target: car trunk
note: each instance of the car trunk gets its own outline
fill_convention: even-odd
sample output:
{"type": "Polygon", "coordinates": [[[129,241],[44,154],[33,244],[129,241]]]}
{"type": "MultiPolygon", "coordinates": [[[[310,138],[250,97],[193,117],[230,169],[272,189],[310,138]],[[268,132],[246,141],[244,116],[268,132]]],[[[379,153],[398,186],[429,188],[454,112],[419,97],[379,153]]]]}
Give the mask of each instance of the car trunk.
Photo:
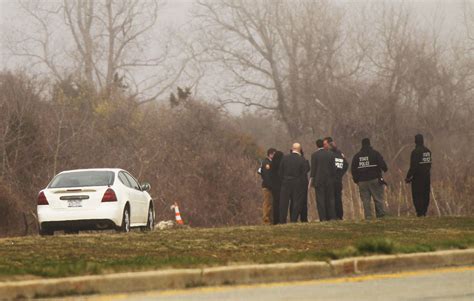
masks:
{"type": "Polygon", "coordinates": [[[97,208],[100,204],[102,200],[104,194],[108,187],[109,186],[96,186],[92,187],[85,187],[63,188],[49,188],[44,191],[46,197],[51,208],[58,209],[83,210],[88,210],[97,208]]]}

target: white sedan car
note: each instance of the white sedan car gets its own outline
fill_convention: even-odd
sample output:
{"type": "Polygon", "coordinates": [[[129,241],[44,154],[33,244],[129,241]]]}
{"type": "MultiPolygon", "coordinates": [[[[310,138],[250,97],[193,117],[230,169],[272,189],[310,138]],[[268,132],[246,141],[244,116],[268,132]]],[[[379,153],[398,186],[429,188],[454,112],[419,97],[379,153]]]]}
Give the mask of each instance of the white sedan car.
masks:
{"type": "Polygon", "coordinates": [[[63,230],[68,233],[76,233],[80,230],[116,229],[123,232],[129,232],[131,227],[139,227],[144,231],[153,229],[155,214],[152,197],[147,192],[151,187],[147,182],[141,185],[130,173],[121,169],[81,169],[62,172],[55,176],[46,188],[40,191],[37,202],[37,209],[41,235],[53,235],[55,230],[63,230]]]}

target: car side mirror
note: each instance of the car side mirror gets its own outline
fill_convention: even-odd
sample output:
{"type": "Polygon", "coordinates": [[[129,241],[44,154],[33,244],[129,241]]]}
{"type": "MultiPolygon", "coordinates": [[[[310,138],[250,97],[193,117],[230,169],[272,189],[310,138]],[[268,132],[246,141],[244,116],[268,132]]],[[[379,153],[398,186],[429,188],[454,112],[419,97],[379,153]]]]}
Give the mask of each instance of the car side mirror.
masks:
{"type": "Polygon", "coordinates": [[[144,191],[149,191],[151,189],[151,185],[147,182],[145,182],[141,184],[141,190],[144,191]]]}

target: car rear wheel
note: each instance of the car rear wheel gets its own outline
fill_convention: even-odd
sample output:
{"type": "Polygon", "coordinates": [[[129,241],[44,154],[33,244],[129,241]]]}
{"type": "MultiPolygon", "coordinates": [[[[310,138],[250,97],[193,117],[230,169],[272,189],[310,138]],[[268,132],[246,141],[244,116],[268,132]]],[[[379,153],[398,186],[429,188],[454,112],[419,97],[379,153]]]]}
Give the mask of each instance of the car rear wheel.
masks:
{"type": "Polygon", "coordinates": [[[125,232],[126,233],[130,232],[130,211],[128,205],[124,210],[122,220],[122,224],[119,228],[118,230],[121,232],[125,232]]]}
{"type": "Polygon", "coordinates": [[[47,229],[40,229],[39,232],[40,235],[43,236],[50,236],[54,235],[54,231],[47,229]]]}
{"type": "Polygon", "coordinates": [[[155,217],[154,216],[154,210],[152,205],[149,206],[147,221],[147,225],[141,228],[142,231],[152,231],[154,228],[155,217]]]}

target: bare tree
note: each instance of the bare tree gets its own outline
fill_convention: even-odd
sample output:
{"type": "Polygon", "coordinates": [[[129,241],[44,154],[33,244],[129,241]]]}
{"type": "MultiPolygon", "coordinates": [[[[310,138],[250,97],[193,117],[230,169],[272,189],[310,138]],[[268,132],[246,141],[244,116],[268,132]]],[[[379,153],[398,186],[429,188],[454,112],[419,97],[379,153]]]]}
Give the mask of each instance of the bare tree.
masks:
{"type": "Polygon", "coordinates": [[[110,94],[114,87],[121,89],[127,88],[133,96],[143,95],[142,100],[146,102],[155,99],[169,89],[182,73],[189,59],[183,56],[175,57],[174,65],[166,64],[171,57],[170,51],[171,43],[163,33],[157,33],[156,28],[160,10],[164,4],[161,0],[140,1],[136,0],[105,0],[95,1],[89,0],[71,1],[65,0],[51,2],[29,1],[20,1],[19,4],[33,30],[18,29],[9,39],[8,46],[12,55],[26,58],[34,65],[46,67],[56,80],[64,80],[72,74],[81,82],[86,82],[91,86],[110,94]],[[150,51],[149,46],[160,51],[150,51]]]}
{"type": "Polygon", "coordinates": [[[310,130],[323,119],[314,117],[334,114],[331,93],[342,81],[352,76],[358,71],[364,55],[357,40],[359,36],[348,30],[342,30],[344,15],[342,10],[326,1],[265,1],[228,0],[219,2],[207,1],[199,1],[198,19],[202,25],[203,46],[209,55],[208,60],[219,63],[221,67],[235,78],[235,82],[227,87],[227,96],[220,99],[222,105],[237,104],[273,111],[286,125],[291,136],[297,137],[310,130]],[[351,59],[347,61],[347,51],[346,47],[351,47],[351,59]],[[351,36],[354,36],[353,43],[349,43],[351,36]]]}
{"type": "MultiPolygon", "coordinates": [[[[434,14],[432,22],[428,28],[423,31],[418,25],[412,9],[405,3],[389,3],[385,2],[371,7],[372,15],[368,20],[373,26],[368,36],[372,38],[367,56],[370,60],[366,67],[374,74],[365,82],[375,96],[370,105],[377,108],[378,112],[374,112],[370,115],[377,117],[373,120],[369,117],[364,119],[372,123],[377,129],[372,136],[382,142],[389,156],[395,160],[407,143],[407,131],[422,131],[433,137],[443,134],[450,135],[458,131],[456,119],[462,115],[461,111],[470,107],[466,100],[467,87],[472,76],[472,69],[466,66],[467,56],[465,51],[452,52],[447,41],[442,38],[443,19],[441,15],[434,14]],[[394,126],[402,123],[406,126],[394,126]]],[[[451,49],[464,48],[457,45],[451,49]]],[[[452,40],[450,45],[455,45],[452,40]]]]}
{"type": "Polygon", "coordinates": [[[465,52],[465,57],[463,65],[470,71],[470,78],[469,87],[468,87],[471,92],[474,90],[474,28],[474,4],[468,1],[464,1],[464,24],[466,28],[466,33],[467,39],[464,54],[465,52]]]}
{"type": "Polygon", "coordinates": [[[14,177],[15,174],[27,171],[22,169],[32,164],[35,152],[28,154],[24,148],[25,145],[29,145],[34,146],[37,139],[34,132],[36,125],[34,118],[35,111],[38,107],[39,99],[37,88],[35,82],[23,75],[16,76],[11,73],[2,73],[0,76],[0,88],[1,92],[0,101],[0,156],[1,160],[0,173],[0,177],[14,177]]]}
{"type": "Polygon", "coordinates": [[[467,38],[470,40],[471,44],[469,49],[470,51],[474,51],[474,44],[473,46],[474,40],[474,4],[472,4],[472,2],[465,0],[467,1],[464,1],[463,9],[464,15],[464,23],[466,27],[467,38]]]}

